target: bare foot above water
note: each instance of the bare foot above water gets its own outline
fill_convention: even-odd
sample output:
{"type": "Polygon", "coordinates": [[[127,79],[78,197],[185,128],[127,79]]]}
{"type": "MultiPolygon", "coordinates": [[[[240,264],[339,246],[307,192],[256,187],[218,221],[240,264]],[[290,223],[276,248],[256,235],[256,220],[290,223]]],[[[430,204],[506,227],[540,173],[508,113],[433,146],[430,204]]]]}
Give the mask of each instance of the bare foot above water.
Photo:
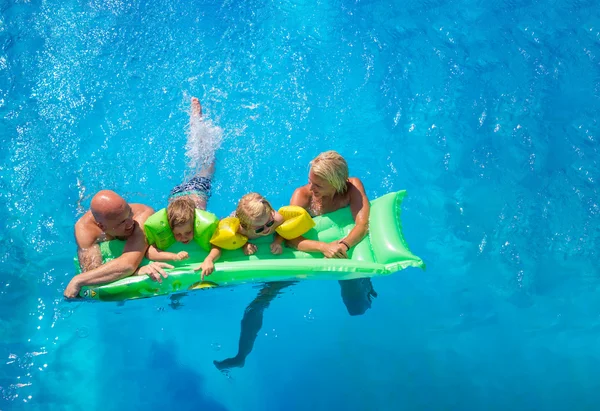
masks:
{"type": "Polygon", "coordinates": [[[198,98],[192,96],[191,101],[191,113],[193,116],[197,116],[201,117],[202,115],[202,108],[198,98]]]}

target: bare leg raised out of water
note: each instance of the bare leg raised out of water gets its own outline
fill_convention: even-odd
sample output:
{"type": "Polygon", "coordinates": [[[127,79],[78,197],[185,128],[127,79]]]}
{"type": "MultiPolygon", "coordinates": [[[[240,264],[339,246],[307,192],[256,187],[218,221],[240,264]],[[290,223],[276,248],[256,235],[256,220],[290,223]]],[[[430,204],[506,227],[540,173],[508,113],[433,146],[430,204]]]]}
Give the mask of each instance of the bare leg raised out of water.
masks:
{"type": "Polygon", "coordinates": [[[192,172],[192,176],[185,182],[175,188],[171,194],[187,195],[195,202],[197,209],[206,210],[208,198],[210,197],[211,181],[215,171],[215,152],[219,145],[222,132],[219,127],[212,125],[212,122],[203,120],[202,107],[198,98],[192,96],[191,101],[189,127],[187,134],[186,155],[189,159],[188,170],[192,172]]]}
{"type": "Polygon", "coordinates": [[[246,308],[241,324],[238,353],[235,357],[229,358],[222,361],[214,361],[215,366],[220,370],[226,370],[232,368],[244,366],[246,357],[250,354],[252,350],[259,331],[262,327],[264,310],[268,307],[273,299],[282,292],[283,289],[295,283],[290,280],[285,282],[277,282],[267,283],[262,287],[257,296],[246,308]]]}
{"type": "MultiPolygon", "coordinates": [[[[190,124],[190,128],[192,131],[196,123],[202,120],[202,107],[200,103],[198,98],[192,96],[191,101],[191,109],[190,124]]],[[[215,163],[214,158],[207,167],[202,167],[200,171],[195,175],[201,177],[205,177],[211,179],[214,174],[215,170],[215,163]]]]}

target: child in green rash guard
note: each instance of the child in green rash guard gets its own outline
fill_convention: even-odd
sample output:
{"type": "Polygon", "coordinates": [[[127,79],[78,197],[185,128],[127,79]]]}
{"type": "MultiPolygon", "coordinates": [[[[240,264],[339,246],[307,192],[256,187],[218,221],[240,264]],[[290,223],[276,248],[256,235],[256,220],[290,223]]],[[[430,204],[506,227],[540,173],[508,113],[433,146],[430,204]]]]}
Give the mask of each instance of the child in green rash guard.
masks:
{"type": "MultiPolygon", "coordinates": [[[[177,198],[170,202],[167,208],[167,219],[175,240],[184,244],[190,243],[194,238],[194,222],[196,207],[195,202],[187,196],[183,196],[177,198]]],[[[179,261],[187,259],[189,256],[187,252],[183,251],[176,253],[163,251],[153,244],[149,246],[146,256],[149,260],[158,261],[179,261]]],[[[221,255],[221,251],[217,246],[212,246],[208,255],[199,267],[195,271],[201,270],[202,277],[210,275],[214,270],[214,263],[221,255]]]]}
{"type": "MultiPolygon", "coordinates": [[[[218,146],[223,130],[209,122],[204,121],[202,117],[202,107],[197,97],[191,97],[190,121],[187,148],[192,151],[191,158],[201,162],[203,166],[192,178],[178,185],[171,190],[169,197],[169,204],[167,208],[167,220],[175,241],[186,244],[194,239],[195,231],[196,210],[206,210],[207,202],[211,194],[211,182],[214,171],[214,151],[218,146]]],[[[160,261],[181,261],[189,257],[187,252],[182,251],[177,254],[161,250],[156,244],[152,244],[148,249],[146,256],[149,260],[160,261]]],[[[221,250],[211,245],[209,254],[200,266],[195,271],[202,270],[202,277],[209,275],[214,271],[214,262],[221,256],[221,250]]],[[[195,168],[193,163],[188,165],[191,168],[195,168]]]]}

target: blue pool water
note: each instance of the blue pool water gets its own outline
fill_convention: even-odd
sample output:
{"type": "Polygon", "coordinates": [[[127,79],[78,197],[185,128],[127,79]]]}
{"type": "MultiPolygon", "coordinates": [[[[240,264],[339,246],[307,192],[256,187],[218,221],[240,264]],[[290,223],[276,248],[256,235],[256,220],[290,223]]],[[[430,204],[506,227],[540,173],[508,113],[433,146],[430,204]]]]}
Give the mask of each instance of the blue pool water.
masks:
{"type": "Polygon", "coordinates": [[[599,200],[600,9],[594,1],[333,1],[71,1],[4,1],[0,2],[0,115],[1,121],[0,186],[0,410],[166,410],[399,410],[530,410],[597,409],[600,398],[599,200]],[[134,202],[164,207],[168,191],[186,175],[185,134],[188,100],[198,95],[209,118],[224,130],[209,210],[223,216],[230,211],[242,194],[256,189],[276,204],[286,204],[294,188],[306,182],[308,161],[321,151],[335,148],[348,159],[352,175],[362,178],[371,199],[400,188],[409,190],[403,209],[404,233],[413,252],[427,261],[427,272],[411,269],[372,281],[379,296],[365,315],[350,317],[342,303],[338,282],[303,282],[284,291],[265,311],[263,327],[244,368],[221,374],[212,363],[236,354],[242,313],[258,291],[256,285],[196,292],[176,302],[163,297],[117,304],[64,303],[61,293],[73,273],[73,225],[96,191],[110,187],[134,202]]]}

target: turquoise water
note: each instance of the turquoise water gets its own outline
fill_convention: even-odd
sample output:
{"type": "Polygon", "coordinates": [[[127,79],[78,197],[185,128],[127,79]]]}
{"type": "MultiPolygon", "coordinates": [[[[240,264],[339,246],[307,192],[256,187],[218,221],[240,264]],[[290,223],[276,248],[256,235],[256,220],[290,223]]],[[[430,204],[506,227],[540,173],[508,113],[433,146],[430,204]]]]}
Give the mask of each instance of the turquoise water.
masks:
{"type": "Polygon", "coordinates": [[[0,2],[0,108],[2,148],[0,152],[0,262],[0,410],[163,409],[251,410],[544,409],[596,409],[600,377],[598,248],[600,244],[599,174],[600,12],[595,1],[520,1],[300,2],[70,1],[0,2]],[[321,151],[334,148],[347,157],[352,175],[361,177],[371,198],[399,189],[409,190],[403,209],[404,233],[413,252],[427,261],[427,272],[411,269],[372,281],[379,295],[365,315],[349,317],[336,282],[302,282],[286,290],[265,310],[263,326],[245,366],[222,374],[212,363],[235,354],[243,311],[259,290],[252,286],[196,292],[177,301],[161,298],[117,304],[65,303],[61,293],[73,272],[73,224],[96,191],[111,187],[131,201],[162,207],[169,191],[186,173],[185,147],[188,100],[198,95],[209,118],[224,130],[209,209],[221,216],[228,213],[242,194],[257,189],[275,204],[286,204],[295,186],[305,183],[308,162],[321,151]]]}

